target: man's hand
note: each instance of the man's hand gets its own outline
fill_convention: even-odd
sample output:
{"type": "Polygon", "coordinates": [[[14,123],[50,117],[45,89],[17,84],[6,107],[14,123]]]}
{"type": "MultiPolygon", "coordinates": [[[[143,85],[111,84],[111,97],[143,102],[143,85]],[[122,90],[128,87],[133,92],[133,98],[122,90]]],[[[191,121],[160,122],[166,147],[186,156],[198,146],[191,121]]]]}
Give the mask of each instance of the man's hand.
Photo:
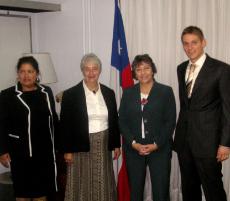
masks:
{"type": "Polygon", "coordinates": [[[229,158],[230,151],[230,147],[228,147],[220,145],[217,151],[217,156],[216,157],[218,162],[221,162],[229,158]]]}
{"type": "Polygon", "coordinates": [[[0,156],[0,162],[4,167],[9,168],[11,159],[10,160],[10,156],[9,153],[6,153],[0,156]]]}

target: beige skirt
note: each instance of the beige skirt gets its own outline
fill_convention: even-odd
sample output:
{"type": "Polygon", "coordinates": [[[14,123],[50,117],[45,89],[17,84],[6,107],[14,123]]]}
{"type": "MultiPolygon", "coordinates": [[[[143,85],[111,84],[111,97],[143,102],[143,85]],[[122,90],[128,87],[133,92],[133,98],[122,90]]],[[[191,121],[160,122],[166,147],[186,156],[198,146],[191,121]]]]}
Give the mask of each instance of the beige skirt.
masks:
{"type": "Polygon", "coordinates": [[[114,176],[112,159],[112,155],[111,151],[108,151],[108,131],[103,131],[96,133],[90,134],[90,152],[82,152],[74,154],[74,160],[73,164],[68,166],[67,171],[67,182],[65,196],[65,201],[117,201],[115,180],[114,176]]]}

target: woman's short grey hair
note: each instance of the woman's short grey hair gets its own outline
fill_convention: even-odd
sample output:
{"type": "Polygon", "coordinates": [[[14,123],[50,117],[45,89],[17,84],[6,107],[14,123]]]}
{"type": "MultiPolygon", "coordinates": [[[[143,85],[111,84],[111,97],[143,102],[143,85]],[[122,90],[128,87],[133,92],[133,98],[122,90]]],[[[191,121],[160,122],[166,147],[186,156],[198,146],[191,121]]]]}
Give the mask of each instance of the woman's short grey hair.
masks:
{"type": "Polygon", "coordinates": [[[80,65],[81,69],[81,71],[83,71],[86,64],[86,63],[90,62],[96,64],[100,70],[101,73],[102,68],[102,64],[100,59],[93,53],[89,53],[87,54],[86,54],[82,57],[80,65]]]}

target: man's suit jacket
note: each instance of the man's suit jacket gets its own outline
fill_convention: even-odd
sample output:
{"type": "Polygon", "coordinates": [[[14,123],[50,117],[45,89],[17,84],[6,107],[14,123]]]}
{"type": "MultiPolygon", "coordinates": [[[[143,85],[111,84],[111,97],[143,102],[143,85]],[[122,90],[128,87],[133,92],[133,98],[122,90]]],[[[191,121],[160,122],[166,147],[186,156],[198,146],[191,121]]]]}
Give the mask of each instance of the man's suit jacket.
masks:
{"type": "MultiPolygon", "coordinates": [[[[61,130],[60,135],[58,141],[60,142],[58,143],[59,151],[67,153],[80,152],[88,152],[90,149],[89,137],[88,118],[86,100],[85,94],[82,80],[80,83],[73,87],[65,91],[64,91],[62,99],[61,107],[60,122],[61,130]]],[[[108,126],[109,136],[108,149],[111,150],[120,147],[120,136],[118,124],[118,115],[114,91],[101,84],[100,85],[101,91],[105,101],[108,111],[108,126]]]]}
{"type": "Polygon", "coordinates": [[[189,61],[187,61],[178,66],[177,74],[178,72],[180,107],[180,111],[175,133],[174,146],[175,151],[182,152],[186,144],[188,143],[194,156],[199,157],[216,157],[218,146],[221,145],[230,147],[230,92],[229,88],[230,84],[230,66],[227,64],[212,58],[207,55],[206,59],[196,79],[190,100],[187,98],[185,80],[186,69],[189,61]]]}
{"type": "Polygon", "coordinates": [[[138,143],[146,144],[155,143],[157,144],[159,148],[158,153],[171,153],[172,137],[176,122],[176,108],[174,95],[171,87],[166,86],[159,83],[155,82],[152,88],[148,97],[148,103],[144,107],[142,113],[141,106],[140,85],[138,84],[124,91],[121,102],[119,112],[119,122],[121,133],[124,137],[125,143],[125,149],[129,151],[134,151],[131,147],[132,141],[134,140],[138,143]],[[142,140],[141,132],[142,134],[142,116],[144,121],[145,134],[146,138],[142,140]]]}

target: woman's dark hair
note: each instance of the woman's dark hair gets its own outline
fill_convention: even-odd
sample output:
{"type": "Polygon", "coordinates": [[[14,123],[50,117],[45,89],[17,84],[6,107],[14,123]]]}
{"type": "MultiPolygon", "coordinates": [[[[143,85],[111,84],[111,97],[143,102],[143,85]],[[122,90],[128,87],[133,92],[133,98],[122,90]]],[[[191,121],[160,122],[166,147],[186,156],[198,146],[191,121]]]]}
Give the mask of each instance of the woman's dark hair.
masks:
{"type": "Polygon", "coordinates": [[[24,56],[26,57],[21,57],[18,61],[16,68],[17,68],[17,71],[19,71],[22,65],[25,64],[30,64],[39,75],[40,70],[39,72],[39,66],[37,61],[34,57],[30,56],[24,56]]]}
{"type": "Polygon", "coordinates": [[[144,63],[146,63],[150,65],[152,69],[153,74],[156,74],[157,72],[156,66],[155,65],[151,57],[147,54],[142,54],[144,55],[136,55],[132,63],[132,74],[133,78],[135,78],[136,80],[135,70],[139,64],[144,63]]]}

